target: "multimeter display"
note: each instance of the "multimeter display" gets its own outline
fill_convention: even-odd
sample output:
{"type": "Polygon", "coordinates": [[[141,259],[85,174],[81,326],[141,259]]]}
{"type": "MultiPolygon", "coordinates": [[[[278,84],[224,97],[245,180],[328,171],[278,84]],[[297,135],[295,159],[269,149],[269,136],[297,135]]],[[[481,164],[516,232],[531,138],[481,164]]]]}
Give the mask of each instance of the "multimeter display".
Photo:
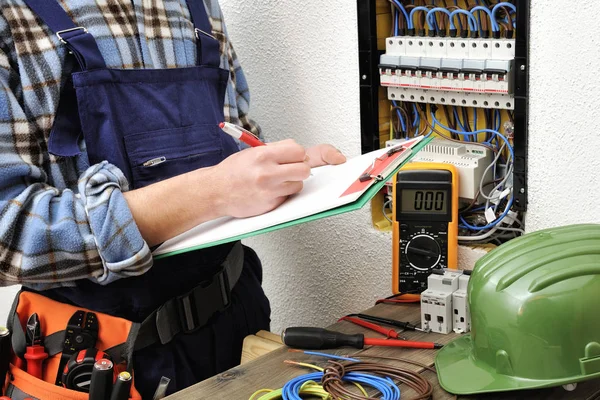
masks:
{"type": "Polygon", "coordinates": [[[401,190],[401,196],[402,200],[401,205],[401,213],[414,213],[418,212],[427,213],[439,213],[446,214],[448,209],[448,192],[444,190],[401,190]]]}
{"type": "Polygon", "coordinates": [[[445,164],[423,163],[411,163],[401,169],[394,179],[393,186],[394,213],[393,220],[393,259],[394,293],[419,294],[426,289],[428,277],[434,269],[455,268],[457,263],[458,205],[458,176],[454,166],[445,164]]]}

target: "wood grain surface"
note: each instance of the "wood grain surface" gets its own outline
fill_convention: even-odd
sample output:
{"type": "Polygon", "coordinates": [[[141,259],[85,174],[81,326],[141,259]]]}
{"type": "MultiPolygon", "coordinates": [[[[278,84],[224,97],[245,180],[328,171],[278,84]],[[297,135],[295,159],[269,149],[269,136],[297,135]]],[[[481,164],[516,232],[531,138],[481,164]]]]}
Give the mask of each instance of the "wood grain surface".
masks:
{"type": "MultiPolygon", "coordinates": [[[[235,368],[167,397],[166,400],[190,400],[209,399],[248,400],[252,393],[261,388],[277,389],[282,387],[288,380],[311,371],[284,363],[284,359],[323,365],[327,362],[324,358],[309,356],[302,353],[290,352],[286,346],[235,368]]],[[[551,389],[502,393],[473,396],[455,396],[446,392],[439,386],[436,374],[413,365],[393,361],[372,359],[376,361],[421,372],[422,376],[431,382],[434,388],[433,400],[470,400],[474,399],[495,400],[506,399],[551,400],[590,400],[600,398],[600,380],[595,380],[580,383],[574,392],[567,392],[561,387],[551,389]]],[[[435,350],[407,349],[372,347],[363,350],[349,349],[327,350],[328,353],[342,355],[379,356],[407,358],[429,366],[434,366],[435,350]]],[[[418,324],[420,320],[420,310],[418,305],[387,305],[381,304],[363,312],[369,314],[410,322],[418,324]]],[[[410,340],[432,341],[445,344],[458,336],[455,334],[444,335],[431,333],[411,332],[402,332],[403,336],[410,340]]],[[[369,337],[383,337],[376,333],[343,321],[328,327],[330,329],[346,333],[364,333],[369,337]]],[[[415,393],[405,385],[401,385],[402,399],[410,399],[415,393]]]]}

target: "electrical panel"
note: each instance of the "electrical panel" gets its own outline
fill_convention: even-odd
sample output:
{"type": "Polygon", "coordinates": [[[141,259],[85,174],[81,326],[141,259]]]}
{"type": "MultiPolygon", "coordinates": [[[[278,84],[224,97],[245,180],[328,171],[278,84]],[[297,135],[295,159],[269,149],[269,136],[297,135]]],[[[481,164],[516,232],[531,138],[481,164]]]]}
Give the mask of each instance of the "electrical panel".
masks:
{"type": "MultiPolygon", "coordinates": [[[[413,162],[449,163],[455,166],[459,173],[459,244],[486,243],[499,244],[518,236],[524,231],[522,214],[527,208],[528,72],[529,22],[530,0],[358,0],[362,151],[367,152],[417,136],[432,136],[436,139],[415,155],[413,162]]],[[[379,230],[391,229],[391,212],[393,206],[388,185],[372,202],[373,222],[379,230]]]]}

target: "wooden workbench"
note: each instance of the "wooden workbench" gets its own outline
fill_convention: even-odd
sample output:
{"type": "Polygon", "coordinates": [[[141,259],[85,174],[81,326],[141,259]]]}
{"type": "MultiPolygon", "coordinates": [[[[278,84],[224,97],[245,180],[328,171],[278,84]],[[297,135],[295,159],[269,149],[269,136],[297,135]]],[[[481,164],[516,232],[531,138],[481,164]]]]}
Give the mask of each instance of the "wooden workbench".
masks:
{"type": "MultiPolygon", "coordinates": [[[[271,352],[248,363],[225,372],[165,398],[165,400],[197,400],[201,399],[248,400],[251,394],[261,388],[279,389],[292,378],[312,371],[284,364],[284,359],[324,365],[326,359],[288,351],[286,347],[271,352]]],[[[589,400],[600,398],[600,379],[578,384],[576,391],[568,392],[561,387],[551,389],[515,392],[491,395],[467,396],[456,397],[446,392],[439,386],[436,374],[418,367],[398,362],[372,359],[365,359],[366,361],[381,362],[422,372],[422,376],[431,382],[434,388],[433,400],[447,400],[456,399],[460,400],[483,399],[490,400],[509,399],[513,400],[517,399],[540,400],[545,399],[560,400],[564,399],[574,400],[581,399],[589,400]]],[[[430,366],[434,366],[435,350],[429,350],[384,348],[380,347],[363,350],[350,349],[328,350],[328,353],[344,355],[379,355],[408,358],[430,366]]],[[[419,305],[389,305],[379,304],[363,313],[416,323],[420,320],[419,305]]],[[[410,340],[421,340],[432,341],[444,344],[455,338],[456,334],[445,335],[416,332],[404,332],[403,336],[410,340]]],[[[328,328],[346,333],[364,333],[371,337],[382,337],[376,333],[369,331],[348,322],[340,322],[328,328]]],[[[402,399],[410,399],[416,394],[413,390],[401,385],[402,399]]]]}

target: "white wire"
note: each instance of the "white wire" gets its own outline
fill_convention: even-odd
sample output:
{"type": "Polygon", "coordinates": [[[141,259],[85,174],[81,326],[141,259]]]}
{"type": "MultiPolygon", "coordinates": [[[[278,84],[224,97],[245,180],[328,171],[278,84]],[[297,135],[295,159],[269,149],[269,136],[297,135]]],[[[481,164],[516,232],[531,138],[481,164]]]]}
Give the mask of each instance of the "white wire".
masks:
{"type": "MultiPolygon", "coordinates": [[[[508,217],[508,215],[489,231],[484,234],[479,235],[475,236],[458,236],[458,241],[466,241],[471,242],[484,240],[492,236],[495,232],[500,231],[518,232],[524,234],[525,232],[523,229],[519,228],[504,227],[500,226],[504,220],[508,217]]],[[[514,217],[514,222],[509,225],[512,226],[515,222],[522,226],[522,222],[518,219],[514,217]]]]}
{"type": "Polygon", "coordinates": [[[458,236],[458,240],[461,241],[469,241],[467,242],[474,241],[479,241],[484,240],[490,237],[498,230],[498,226],[496,224],[496,226],[491,229],[491,230],[484,234],[476,236],[458,236]]]}
{"type": "Polygon", "coordinates": [[[384,201],[382,211],[385,218],[391,223],[393,223],[393,221],[387,216],[386,211],[387,206],[393,201],[391,200],[389,200],[385,202],[384,201]]]}
{"type": "MultiPolygon", "coordinates": [[[[480,195],[487,200],[494,200],[498,197],[492,197],[489,195],[485,194],[483,186],[485,182],[484,181],[490,168],[495,167],[506,145],[507,144],[503,143],[495,158],[491,164],[487,167],[482,176],[479,187],[480,191],[480,195]]],[[[490,194],[494,193],[498,188],[503,186],[509,178],[512,172],[512,168],[513,164],[510,162],[512,158],[510,153],[507,160],[507,167],[506,173],[502,181],[495,186],[490,192],[490,194]]]]}

